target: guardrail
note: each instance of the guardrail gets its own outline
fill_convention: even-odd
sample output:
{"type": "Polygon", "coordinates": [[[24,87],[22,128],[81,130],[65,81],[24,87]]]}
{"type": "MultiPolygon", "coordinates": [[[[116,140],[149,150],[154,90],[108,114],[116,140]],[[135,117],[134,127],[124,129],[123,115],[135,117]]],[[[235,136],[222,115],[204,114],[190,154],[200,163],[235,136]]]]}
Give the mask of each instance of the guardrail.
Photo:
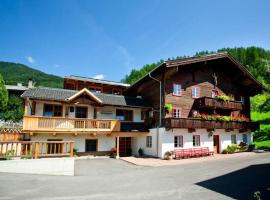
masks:
{"type": "Polygon", "coordinates": [[[0,142],[0,159],[9,159],[17,157],[18,158],[22,158],[35,159],[43,157],[61,157],[68,156],[72,157],[73,156],[73,152],[74,142],[72,141],[13,141],[9,142],[0,142]]]}
{"type": "Polygon", "coordinates": [[[198,106],[202,107],[219,108],[235,110],[242,110],[243,108],[243,104],[242,102],[230,101],[225,101],[219,100],[215,98],[207,97],[204,97],[196,99],[198,106]]]}

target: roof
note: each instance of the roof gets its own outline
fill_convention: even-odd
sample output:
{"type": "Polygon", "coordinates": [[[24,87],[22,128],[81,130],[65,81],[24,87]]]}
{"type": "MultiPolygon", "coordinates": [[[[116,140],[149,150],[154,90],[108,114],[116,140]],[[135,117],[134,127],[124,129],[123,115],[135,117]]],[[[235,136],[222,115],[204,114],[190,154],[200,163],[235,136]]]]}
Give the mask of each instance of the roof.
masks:
{"type": "Polygon", "coordinates": [[[28,87],[20,85],[5,85],[6,89],[9,90],[24,91],[28,89],[28,87]]]}
{"type": "MultiPolygon", "coordinates": [[[[71,97],[82,91],[62,89],[56,88],[43,88],[39,87],[41,88],[33,88],[25,91],[21,96],[23,98],[28,98],[33,99],[44,100],[59,101],[68,102],[71,97]]],[[[146,107],[150,109],[151,105],[140,97],[134,97],[119,95],[107,94],[103,93],[91,92],[97,99],[101,100],[103,106],[104,105],[122,106],[127,107],[146,107]]]]}
{"type": "Polygon", "coordinates": [[[79,76],[72,75],[70,76],[66,76],[65,79],[69,79],[78,80],[91,82],[96,83],[109,85],[120,86],[125,87],[129,87],[130,85],[125,83],[117,82],[106,80],[92,78],[79,76]]]}
{"type": "Polygon", "coordinates": [[[224,51],[225,52],[220,52],[206,55],[202,56],[198,56],[180,59],[170,60],[166,61],[162,63],[133,84],[126,90],[126,93],[131,90],[142,84],[148,79],[150,79],[149,74],[153,76],[155,76],[162,72],[166,67],[178,67],[195,63],[203,62],[207,61],[220,59],[225,58],[229,59],[232,62],[242,71],[246,74],[245,75],[251,79],[258,89],[259,90],[257,91],[262,90],[262,85],[246,68],[231,55],[228,52],[224,51]]]}

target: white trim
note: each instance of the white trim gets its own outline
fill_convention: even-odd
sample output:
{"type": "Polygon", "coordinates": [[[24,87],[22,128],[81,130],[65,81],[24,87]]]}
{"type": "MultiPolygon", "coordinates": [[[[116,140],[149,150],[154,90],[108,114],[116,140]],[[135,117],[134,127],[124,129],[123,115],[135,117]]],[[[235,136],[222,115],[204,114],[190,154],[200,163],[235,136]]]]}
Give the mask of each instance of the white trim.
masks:
{"type": "Polygon", "coordinates": [[[91,97],[99,103],[103,104],[101,103],[103,103],[102,100],[101,100],[97,97],[90,91],[86,88],[85,88],[81,90],[75,94],[65,100],[69,101],[67,102],[71,101],[84,93],[85,93],[89,96],[91,97]]]}

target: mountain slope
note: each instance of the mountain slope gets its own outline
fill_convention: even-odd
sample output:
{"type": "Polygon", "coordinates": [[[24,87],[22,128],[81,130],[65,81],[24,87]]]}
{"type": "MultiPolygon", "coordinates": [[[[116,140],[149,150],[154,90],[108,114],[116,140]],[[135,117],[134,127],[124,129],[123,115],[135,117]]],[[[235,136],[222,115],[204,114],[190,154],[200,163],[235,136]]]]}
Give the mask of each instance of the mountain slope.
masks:
{"type": "Polygon", "coordinates": [[[18,83],[22,83],[25,85],[27,85],[29,77],[30,79],[31,77],[36,84],[36,86],[40,86],[53,87],[62,88],[63,86],[63,78],[58,76],[53,75],[44,73],[44,72],[34,69],[22,64],[9,62],[1,62],[0,60],[0,73],[3,77],[5,81],[5,84],[14,85],[18,83]]]}

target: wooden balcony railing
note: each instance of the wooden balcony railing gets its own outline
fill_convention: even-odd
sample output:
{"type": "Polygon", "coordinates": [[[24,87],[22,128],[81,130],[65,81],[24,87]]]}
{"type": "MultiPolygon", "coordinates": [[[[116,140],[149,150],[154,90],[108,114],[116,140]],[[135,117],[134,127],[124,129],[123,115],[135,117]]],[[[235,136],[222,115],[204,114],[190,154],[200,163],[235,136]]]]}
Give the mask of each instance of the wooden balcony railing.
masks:
{"type": "Polygon", "coordinates": [[[50,117],[46,117],[28,116],[24,116],[23,127],[23,131],[26,132],[33,132],[35,131],[40,132],[44,131],[49,132],[89,132],[93,131],[94,132],[106,132],[119,131],[120,129],[120,122],[117,120],[94,119],[92,119],[72,118],[50,117]]]}
{"type": "Polygon", "coordinates": [[[21,158],[25,158],[30,159],[35,158],[35,159],[43,157],[61,157],[68,156],[72,157],[73,155],[73,148],[74,142],[72,141],[40,141],[36,142],[32,141],[11,141],[9,142],[0,142],[0,159],[11,159],[15,157],[21,158]]]}
{"type": "Polygon", "coordinates": [[[212,129],[234,129],[245,130],[249,129],[253,131],[258,130],[259,128],[259,123],[255,122],[233,122],[218,121],[206,120],[187,118],[166,118],[165,121],[165,126],[167,129],[176,128],[184,128],[197,129],[201,128],[212,129]]]}
{"type": "Polygon", "coordinates": [[[204,97],[196,99],[196,102],[199,107],[219,108],[225,109],[236,110],[242,110],[243,108],[243,104],[242,102],[230,101],[225,101],[219,100],[215,98],[207,97],[204,97]]]}

